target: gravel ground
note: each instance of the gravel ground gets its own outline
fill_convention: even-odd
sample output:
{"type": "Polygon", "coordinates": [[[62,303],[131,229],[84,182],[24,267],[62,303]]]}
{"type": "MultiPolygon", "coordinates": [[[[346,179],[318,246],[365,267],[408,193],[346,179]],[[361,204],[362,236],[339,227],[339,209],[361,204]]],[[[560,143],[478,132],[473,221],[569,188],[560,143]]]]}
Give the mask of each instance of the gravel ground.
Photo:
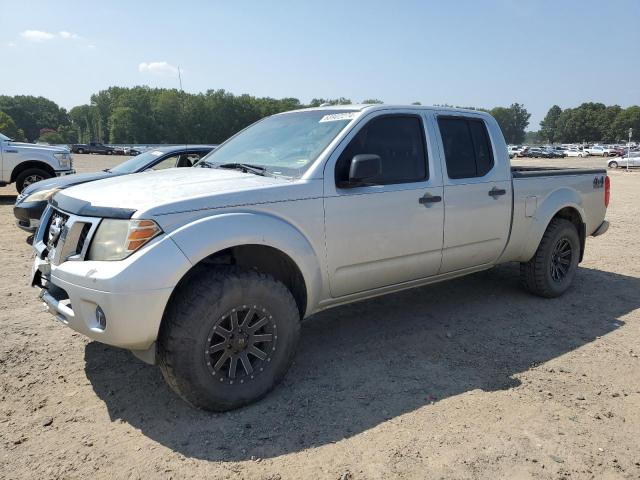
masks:
{"type": "MultiPolygon", "coordinates": [[[[519,288],[516,265],[506,265],[475,275],[323,312],[303,325],[301,343],[295,364],[282,385],[261,402],[232,413],[210,414],[189,408],[166,387],[158,370],[135,359],[129,352],[91,342],[60,324],[41,309],[36,290],[27,286],[32,254],[23,233],[15,227],[11,208],[16,194],[12,186],[0,189],[0,468],[0,478],[235,478],[278,479],[321,478],[333,479],[514,478],[640,478],[640,344],[640,250],[640,172],[613,171],[611,204],[607,216],[613,224],[606,235],[590,240],[573,288],[562,298],[549,300],[530,296],[519,288]]],[[[107,168],[121,158],[77,155],[76,164],[79,172],[107,168]]],[[[603,159],[523,160],[516,164],[602,166],[603,159]]]]}

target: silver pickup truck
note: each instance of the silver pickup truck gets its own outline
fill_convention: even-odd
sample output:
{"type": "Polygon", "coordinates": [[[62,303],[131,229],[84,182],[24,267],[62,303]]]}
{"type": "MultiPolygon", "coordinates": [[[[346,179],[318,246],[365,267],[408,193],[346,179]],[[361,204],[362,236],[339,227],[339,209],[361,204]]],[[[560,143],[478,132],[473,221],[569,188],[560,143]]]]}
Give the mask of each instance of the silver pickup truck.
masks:
{"type": "Polygon", "coordinates": [[[34,183],[45,179],[74,173],[72,156],[68,148],[16,142],[0,133],[0,187],[15,182],[19,193],[28,186],[34,183]]]}
{"type": "Polygon", "coordinates": [[[215,411],[236,408],[262,397],[282,379],[292,360],[300,332],[300,320],[328,308],[408,288],[417,287],[484,270],[505,262],[520,262],[523,287],[542,297],[556,297],[569,288],[582,258],[587,237],[604,233],[609,225],[604,219],[609,197],[609,180],[605,170],[511,168],[504,138],[495,120],[487,113],[454,109],[382,105],[326,107],[279,114],[262,120],[235,135],[191,168],[148,172],[81,185],[59,192],[50,201],[33,244],[36,252],[32,281],[50,312],[65,325],[97,341],[132,350],[139,358],[159,365],[169,385],[190,404],[215,411]]]}

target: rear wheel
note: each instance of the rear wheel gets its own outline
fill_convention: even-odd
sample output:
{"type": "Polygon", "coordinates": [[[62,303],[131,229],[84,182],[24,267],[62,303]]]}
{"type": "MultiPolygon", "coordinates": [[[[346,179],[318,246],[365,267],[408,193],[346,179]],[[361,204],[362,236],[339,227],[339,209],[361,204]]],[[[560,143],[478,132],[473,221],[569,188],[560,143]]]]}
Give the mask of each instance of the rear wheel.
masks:
{"type": "Polygon", "coordinates": [[[578,265],[580,252],[580,239],[575,225],[567,220],[555,217],[548,226],[536,252],[532,259],[525,263],[520,263],[520,275],[523,286],[531,292],[537,295],[550,298],[562,295],[571,285],[578,265]]]}
{"type": "Polygon", "coordinates": [[[82,154],[84,153],[84,149],[82,148],[78,148],[77,152],[78,154],[82,154]]]}
{"type": "Polygon", "coordinates": [[[291,293],[283,284],[270,276],[253,271],[227,267],[200,270],[181,286],[171,300],[164,317],[158,340],[158,354],[159,364],[166,381],[176,393],[192,405],[209,410],[222,411],[237,408],[257,400],[265,395],[281,381],[292,362],[300,332],[300,321],[298,309],[291,293]]]}
{"type": "Polygon", "coordinates": [[[45,170],[37,168],[30,168],[25,170],[18,175],[16,179],[16,187],[19,193],[25,188],[36,182],[53,177],[50,173],[45,170]]]}
{"type": "Polygon", "coordinates": [[[609,162],[608,166],[611,168],[618,168],[618,164],[617,161],[612,161],[610,162],[609,162]]]}

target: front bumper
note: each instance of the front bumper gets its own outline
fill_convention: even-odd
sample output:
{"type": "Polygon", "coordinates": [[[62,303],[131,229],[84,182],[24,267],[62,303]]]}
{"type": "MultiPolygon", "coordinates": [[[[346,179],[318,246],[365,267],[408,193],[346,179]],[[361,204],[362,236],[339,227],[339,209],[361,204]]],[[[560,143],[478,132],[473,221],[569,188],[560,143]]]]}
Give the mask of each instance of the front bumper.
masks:
{"type": "Polygon", "coordinates": [[[68,170],[63,170],[55,171],[56,176],[61,177],[59,176],[64,176],[73,174],[77,173],[75,169],[70,169],[68,170]]]}
{"type": "Polygon", "coordinates": [[[32,272],[32,285],[40,289],[39,296],[48,312],[68,327],[94,340],[107,344],[132,350],[147,350],[156,340],[165,307],[179,279],[190,269],[191,264],[169,236],[161,236],[129,257],[120,261],[81,261],[69,259],[55,266],[48,258],[38,231],[34,245],[36,252],[32,272]],[[104,313],[107,322],[101,326],[96,313],[98,306],[104,313]]]}

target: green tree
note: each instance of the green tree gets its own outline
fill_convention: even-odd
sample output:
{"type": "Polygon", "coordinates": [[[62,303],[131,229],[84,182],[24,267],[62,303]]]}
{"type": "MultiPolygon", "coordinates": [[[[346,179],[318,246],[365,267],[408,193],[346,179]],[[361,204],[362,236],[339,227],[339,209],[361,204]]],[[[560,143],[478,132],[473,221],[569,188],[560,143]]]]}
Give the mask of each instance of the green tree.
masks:
{"type": "Polygon", "coordinates": [[[0,132],[6,136],[16,141],[23,141],[25,140],[23,131],[17,127],[14,121],[6,112],[0,111],[0,132]]]}
{"type": "Polygon", "coordinates": [[[629,128],[632,128],[633,132],[633,139],[637,140],[640,136],[640,106],[631,106],[619,112],[615,119],[612,126],[612,130],[614,133],[614,140],[619,141],[627,141],[629,128]]]}
{"type": "Polygon", "coordinates": [[[542,143],[544,139],[541,135],[539,131],[528,131],[525,133],[525,137],[523,143],[527,145],[534,145],[542,143]]]}
{"type": "Polygon", "coordinates": [[[545,117],[540,123],[541,130],[538,132],[541,137],[550,143],[558,142],[559,136],[557,126],[558,120],[562,113],[562,109],[557,105],[553,105],[548,112],[545,117]]]}
{"type": "Polygon", "coordinates": [[[514,103],[509,108],[501,107],[496,107],[490,111],[498,123],[502,131],[507,143],[514,144],[518,144],[522,143],[525,137],[525,132],[529,122],[530,115],[524,107],[518,103],[514,103]]]}
{"type": "Polygon", "coordinates": [[[110,133],[109,141],[116,144],[135,143],[141,143],[143,139],[139,139],[134,135],[136,134],[135,121],[136,116],[132,108],[128,107],[117,107],[110,116],[108,121],[110,133]]]}
{"type": "Polygon", "coordinates": [[[51,144],[53,145],[57,145],[66,143],[64,139],[58,132],[54,131],[46,131],[38,138],[38,142],[51,144]]]}
{"type": "Polygon", "coordinates": [[[23,130],[24,134],[29,141],[33,141],[39,137],[39,133],[42,128],[48,128],[55,129],[60,125],[65,125],[69,123],[67,112],[55,103],[43,97],[27,96],[22,95],[10,97],[2,95],[0,98],[0,109],[10,116],[14,121],[17,127],[23,130]]]}
{"type": "Polygon", "coordinates": [[[347,105],[352,104],[352,101],[347,98],[341,97],[337,99],[331,99],[315,98],[310,102],[309,107],[317,107],[323,104],[336,105],[347,105]]]}
{"type": "Polygon", "coordinates": [[[363,104],[383,104],[384,102],[378,99],[366,99],[361,102],[363,104]]]}
{"type": "Polygon", "coordinates": [[[98,110],[95,106],[85,105],[81,105],[72,108],[69,112],[69,116],[71,121],[71,125],[77,132],[78,142],[85,143],[92,141],[98,141],[99,137],[100,122],[98,110]]]}

